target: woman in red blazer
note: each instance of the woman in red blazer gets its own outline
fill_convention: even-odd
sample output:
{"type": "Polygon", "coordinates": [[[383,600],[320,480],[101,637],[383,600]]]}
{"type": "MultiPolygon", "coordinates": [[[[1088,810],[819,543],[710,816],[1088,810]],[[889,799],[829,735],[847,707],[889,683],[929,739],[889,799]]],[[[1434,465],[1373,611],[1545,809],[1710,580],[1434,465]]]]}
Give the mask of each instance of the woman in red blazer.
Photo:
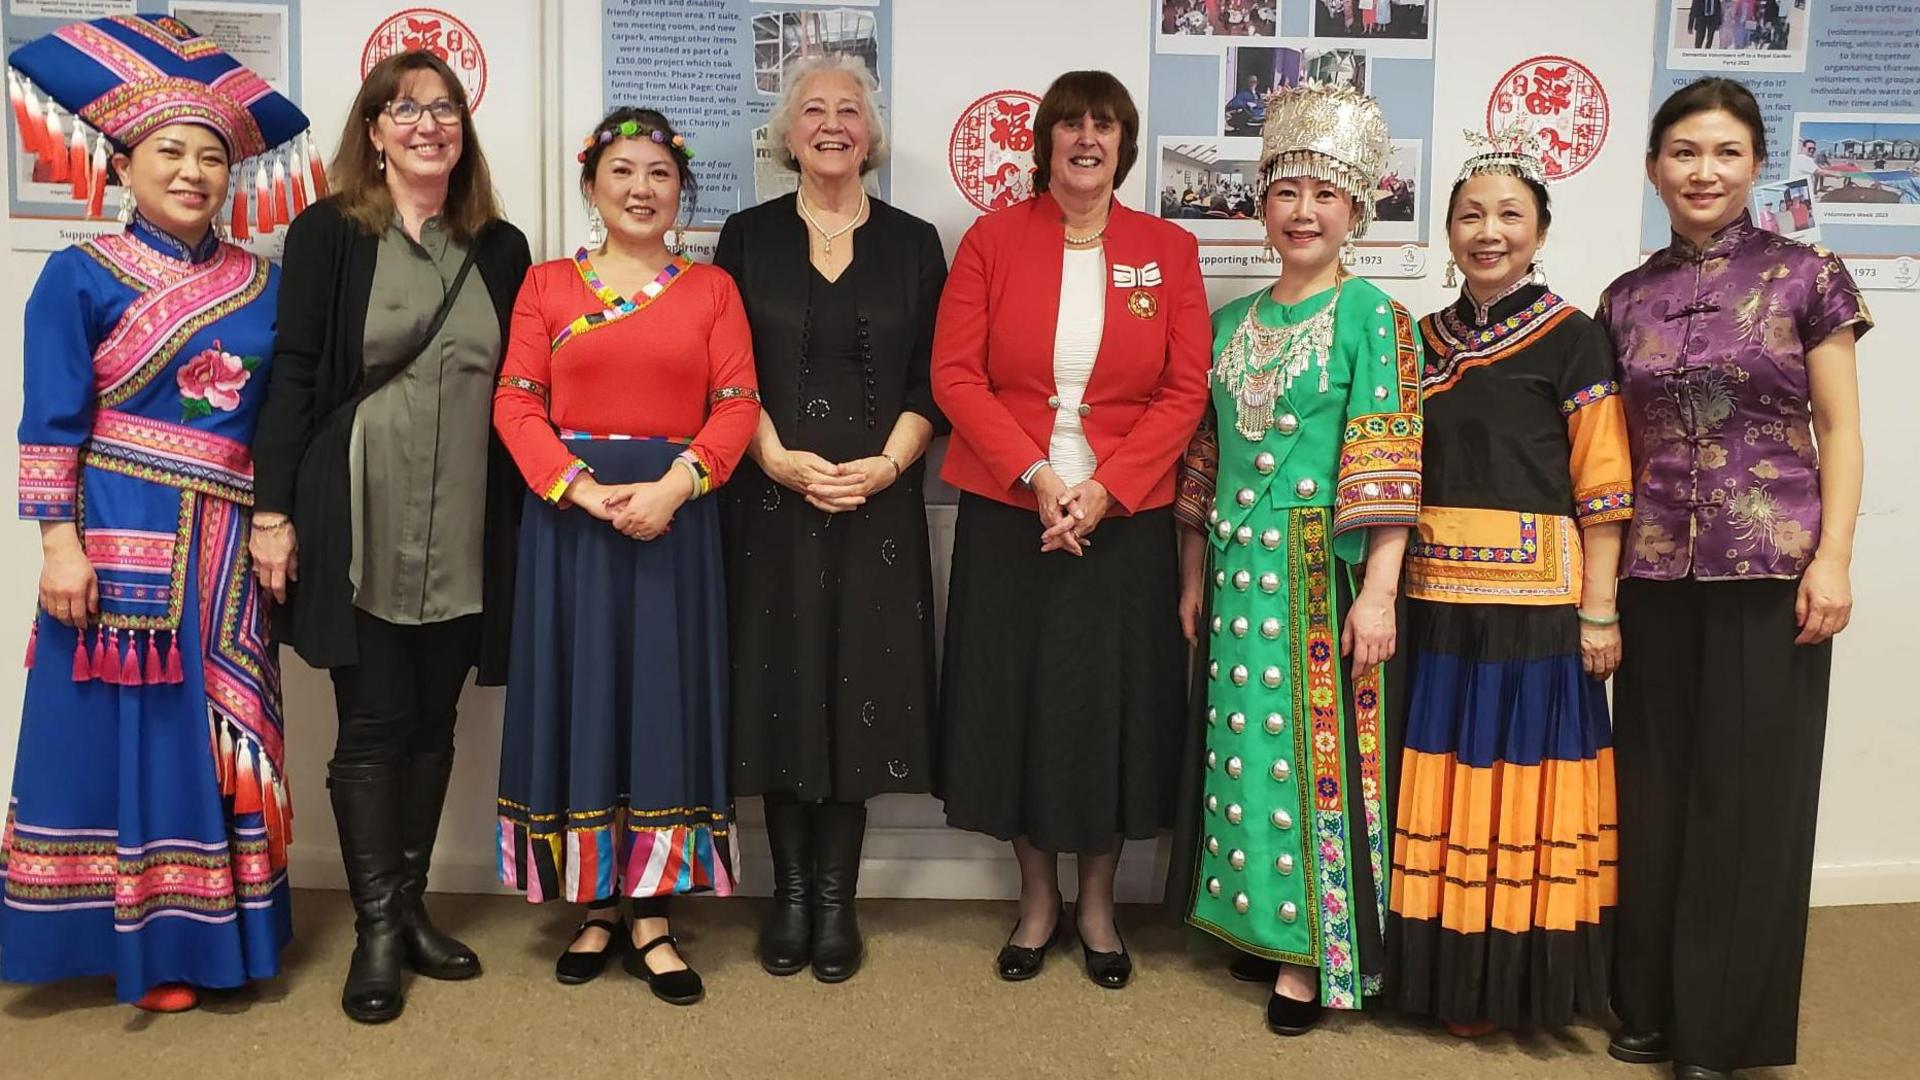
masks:
{"type": "Polygon", "coordinates": [[[999,974],[1012,982],[1037,974],[1065,919],[1055,862],[1060,851],[1078,855],[1077,926],[1090,978],[1106,988],[1125,986],[1132,966],[1114,922],[1113,876],[1123,840],[1149,838],[1165,824],[1181,741],[1186,654],[1177,616],[1177,560],[1171,508],[1176,462],[1205,409],[1211,332],[1193,236],[1178,227],[1117,204],[1112,193],[1137,158],[1138,113],[1123,85],[1104,71],[1066,73],[1051,85],[1035,117],[1035,197],[977,220],[962,241],[941,299],[932,359],[933,394],[954,428],[942,476],[962,491],[953,554],[940,711],[944,768],[937,781],[950,824],[1012,841],[1022,875],[1021,918],[998,960],[999,974]]]}

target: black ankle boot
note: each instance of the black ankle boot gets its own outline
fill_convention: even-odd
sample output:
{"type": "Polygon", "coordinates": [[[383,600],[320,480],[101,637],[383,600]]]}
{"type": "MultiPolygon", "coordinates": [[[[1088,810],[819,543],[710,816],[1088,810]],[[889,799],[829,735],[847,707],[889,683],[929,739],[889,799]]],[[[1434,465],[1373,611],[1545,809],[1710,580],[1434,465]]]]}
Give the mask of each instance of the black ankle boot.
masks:
{"type": "Polygon", "coordinates": [[[362,1023],[381,1023],[397,1017],[404,1007],[401,973],[405,954],[400,913],[403,870],[399,836],[401,775],[393,765],[330,766],[328,783],[349,889],[356,912],[356,943],[341,1000],[344,1013],[362,1023]]]}
{"type": "Polygon", "coordinates": [[[771,974],[783,976],[798,973],[810,963],[812,939],[809,910],[813,873],[813,849],[810,831],[810,806],[787,796],[770,795],[763,801],[772,863],[772,895],[760,933],[759,956],[763,968],[771,974]]]}
{"type": "Polygon", "coordinates": [[[811,960],[815,978],[833,984],[850,978],[858,971],[863,955],[863,943],[855,914],[855,901],[867,813],[865,803],[824,802],[812,807],[814,860],[813,937],[811,960]]]}
{"type": "Polygon", "coordinates": [[[480,959],[469,947],[434,928],[424,904],[429,869],[453,762],[451,749],[438,753],[413,755],[405,767],[402,801],[402,831],[404,875],[400,890],[401,933],[408,965],[418,973],[436,979],[451,980],[468,979],[481,973],[480,959]]]}

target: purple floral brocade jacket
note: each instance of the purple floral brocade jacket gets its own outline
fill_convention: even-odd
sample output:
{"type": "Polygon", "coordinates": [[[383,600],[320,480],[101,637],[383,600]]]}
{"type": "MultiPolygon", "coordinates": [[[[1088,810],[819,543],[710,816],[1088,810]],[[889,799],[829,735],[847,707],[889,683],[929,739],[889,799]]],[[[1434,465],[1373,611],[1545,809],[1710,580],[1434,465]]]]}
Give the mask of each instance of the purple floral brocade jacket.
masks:
{"type": "Polygon", "coordinates": [[[1680,237],[1605,289],[1596,317],[1614,341],[1626,407],[1636,507],[1622,551],[1623,576],[1652,579],[1798,578],[1818,548],[1821,507],[1817,455],[1812,436],[1807,353],[1833,333],[1849,327],[1859,336],[1873,325],[1860,291],[1837,255],[1758,229],[1744,213],[1699,249],[1680,237]]]}

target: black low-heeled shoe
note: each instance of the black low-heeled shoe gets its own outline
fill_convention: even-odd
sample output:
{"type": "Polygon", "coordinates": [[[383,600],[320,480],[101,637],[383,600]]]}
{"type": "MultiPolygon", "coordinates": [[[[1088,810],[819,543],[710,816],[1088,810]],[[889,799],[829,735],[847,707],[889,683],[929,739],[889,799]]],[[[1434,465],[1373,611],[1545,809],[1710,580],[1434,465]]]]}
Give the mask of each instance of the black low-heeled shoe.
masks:
{"type": "Polygon", "coordinates": [[[1266,1021],[1269,1029],[1275,1034],[1292,1037],[1306,1034],[1315,1028],[1324,1016],[1324,1008],[1319,1001],[1299,1001],[1273,992],[1268,1000],[1266,1021]]]}
{"type": "Polygon", "coordinates": [[[1237,953],[1228,968],[1230,976],[1237,981],[1272,985],[1279,975],[1280,962],[1248,953],[1237,953]]]}
{"type": "Polygon", "coordinates": [[[555,977],[561,984],[574,985],[589,982],[602,974],[610,957],[619,951],[627,938],[627,931],[620,919],[589,918],[576,930],[573,940],[592,927],[608,931],[609,942],[599,951],[564,951],[556,962],[555,977]]]}
{"type": "Polygon", "coordinates": [[[648,984],[654,996],[670,1004],[685,1006],[695,1004],[703,998],[704,988],[700,975],[689,966],[685,970],[662,973],[653,972],[646,966],[645,957],[652,950],[663,945],[672,945],[677,951],[678,941],[671,935],[661,935],[628,953],[622,961],[628,973],[648,984]]]}
{"type": "Polygon", "coordinates": [[[1696,1065],[1684,1064],[1676,1062],[1673,1067],[1673,1073],[1676,1080],[1731,1080],[1733,1074],[1729,1072],[1696,1065]]]}
{"type": "MultiPolygon", "coordinates": [[[[1047,952],[1060,942],[1065,919],[1063,901],[1057,909],[1055,923],[1046,941],[1040,947],[1026,947],[1013,944],[1011,933],[1008,941],[999,952],[996,963],[999,976],[1003,980],[1012,982],[1030,980],[1043,969],[1047,952]]],[[[1017,934],[1019,927],[1017,922],[1013,933],[1017,934]]]]}
{"type": "Polygon", "coordinates": [[[1673,1058],[1667,1036],[1661,1032],[1633,1032],[1624,1029],[1611,1037],[1608,1048],[1609,1055],[1620,1061],[1635,1064],[1654,1064],[1668,1062],[1673,1058]]]}
{"type": "MultiPolygon", "coordinates": [[[[1085,972],[1091,981],[1100,988],[1116,990],[1127,987],[1133,971],[1130,957],[1123,939],[1118,952],[1104,952],[1093,950],[1086,942],[1086,937],[1076,925],[1076,932],[1082,941],[1085,972]]],[[[1117,924],[1114,931],[1116,938],[1120,937],[1117,924]]]]}

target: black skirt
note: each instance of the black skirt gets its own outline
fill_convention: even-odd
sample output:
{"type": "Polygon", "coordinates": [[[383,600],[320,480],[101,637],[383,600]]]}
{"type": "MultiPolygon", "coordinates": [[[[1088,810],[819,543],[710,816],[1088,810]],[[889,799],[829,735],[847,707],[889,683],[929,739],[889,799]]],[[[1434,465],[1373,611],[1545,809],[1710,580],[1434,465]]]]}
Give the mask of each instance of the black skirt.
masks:
{"type": "Polygon", "coordinates": [[[1102,521],[1085,556],[1040,551],[1038,514],[981,497],[963,494],[959,505],[949,594],[940,714],[943,767],[935,792],[945,799],[948,824],[1008,840],[1024,837],[1043,850],[1094,854],[1114,852],[1122,838],[1147,839],[1168,824],[1182,731],[1186,649],[1177,618],[1177,557],[1171,509],[1163,508],[1102,521]]]}
{"type": "Polygon", "coordinates": [[[733,783],[736,796],[785,792],[806,800],[860,801],[882,793],[928,792],[932,772],[929,742],[934,700],[934,610],[921,462],[858,510],[828,515],[775,483],[751,462],[743,462],[727,487],[725,514],[733,677],[733,783]]]}
{"type": "MultiPolygon", "coordinates": [[[[788,793],[804,800],[861,801],[882,793],[925,793],[931,777],[930,733],[934,703],[934,615],[929,544],[923,494],[925,462],[917,462],[857,510],[831,514],[812,507],[801,494],[779,486],[751,461],[743,461],[724,493],[733,697],[733,782],[736,795],[788,793]]],[[[811,323],[804,370],[775,374],[778,356],[763,356],[758,363],[762,384],[797,375],[804,381],[804,404],[791,420],[776,416],[784,445],[841,463],[880,455],[901,411],[875,402],[860,336],[868,333],[855,311],[852,275],[831,284],[809,270],[811,323]]]]}

